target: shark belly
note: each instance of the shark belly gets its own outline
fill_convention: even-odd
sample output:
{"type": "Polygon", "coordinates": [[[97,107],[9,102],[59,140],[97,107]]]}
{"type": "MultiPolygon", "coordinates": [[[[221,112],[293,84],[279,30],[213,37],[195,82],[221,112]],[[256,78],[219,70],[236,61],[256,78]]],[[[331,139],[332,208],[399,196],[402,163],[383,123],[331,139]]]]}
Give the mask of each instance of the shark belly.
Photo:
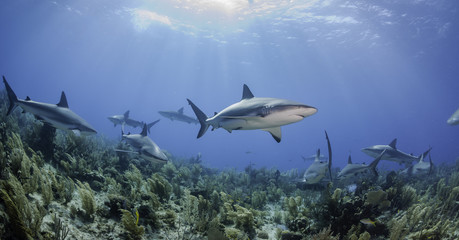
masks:
{"type": "Polygon", "coordinates": [[[234,130],[247,130],[266,129],[271,128],[278,127],[300,121],[305,117],[298,115],[287,115],[280,113],[274,113],[263,117],[259,116],[237,117],[221,117],[221,121],[219,122],[219,126],[229,131],[234,130]]]}

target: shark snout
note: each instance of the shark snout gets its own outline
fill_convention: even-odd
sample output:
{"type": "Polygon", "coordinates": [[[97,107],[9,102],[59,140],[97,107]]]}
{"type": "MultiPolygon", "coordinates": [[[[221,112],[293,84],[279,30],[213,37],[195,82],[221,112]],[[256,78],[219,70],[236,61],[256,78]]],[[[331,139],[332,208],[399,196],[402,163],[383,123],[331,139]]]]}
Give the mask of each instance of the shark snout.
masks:
{"type": "Polygon", "coordinates": [[[316,113],[317,113],[318,109],[314,107],[308,106],[304,106],[306,107],[301,107],[300,114],[298,114],[304,118],[312,115],[316,113]]]}

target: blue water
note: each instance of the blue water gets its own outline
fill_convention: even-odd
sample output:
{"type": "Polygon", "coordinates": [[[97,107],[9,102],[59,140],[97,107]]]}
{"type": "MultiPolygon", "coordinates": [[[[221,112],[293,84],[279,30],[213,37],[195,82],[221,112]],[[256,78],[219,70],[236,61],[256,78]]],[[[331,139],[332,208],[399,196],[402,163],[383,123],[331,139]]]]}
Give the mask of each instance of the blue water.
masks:
{"type": "MultiPolygon", "coordinates": [[[[334,166],[343,167],[350,152],[354,161],[367,163],[373,160],[359,150],[374,144],[387,144],[394,138],[398,138],[398,148],[408,153],[419,154],[431,146],[434,163],[446,162],[451,164],[459,154],[459,126],[448,126],[445,121],[459,106],[459,37],[458,18],[459,2],[443,0],[371,1],[286,1],[198,0],[187,2],[175,0],[139,1],[88,0],[68,1],[4,0],[0,2],[0,74],[5,75],[20,99],[29,96],[35,101],[57,103],[62,89],[66,92],[70,108],[94,126],[100,134],[113,139],[120,139],[120,129],[108,121],[106,117],[130,110],[132,118],[148,122],[161,119],[152,129],[151,138],[162,148],[177,156],[188,157],[201,152],[205,166],[242,169],[251,163],[258,167],[275,167],[283,170],[308,167],[300,156],[310,156],[319,146],[326,155],[324,129],[328,131],[333,148],[334,166]],[[250,87],[255,96],[284,98],[304,103],[318,108],[318,113],[297,123],[282,127],[282,143],[276,143],[268,133],[261,131],[235,131],[231,134],[221,129],[209,131],[200,139],[195,139],[200,126],[171,121],[160,116],[157,111],[178,109],[185,105],[185,114],[195,116],[185,100],[189,97],[209,116],[240,100],[244,83],[250,87]]],[[[141,129],[127,129],[136,134],[141,129]]]]}

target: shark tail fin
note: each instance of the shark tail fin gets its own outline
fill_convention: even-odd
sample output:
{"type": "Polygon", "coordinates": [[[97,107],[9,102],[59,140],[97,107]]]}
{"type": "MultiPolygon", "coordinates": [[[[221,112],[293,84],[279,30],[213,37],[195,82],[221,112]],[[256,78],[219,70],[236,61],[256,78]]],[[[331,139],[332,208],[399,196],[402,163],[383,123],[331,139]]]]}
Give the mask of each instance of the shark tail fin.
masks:
{"type": "Polygon", "coordinates": [[[16,103],[18,102],[18,99],[16,95],[6,80],[5,76],[3,76],[3,81],[5,85],[9,101],[9,106],[7,114],[8,115],[17,107],[16,103]]]}
{"type": "Polygon", "coordinates": [[[187,99],[188,102],[191,106],[195,114],[196,115],[201,126],[201,127],[198,133],[197,138],[199,138],[204,135],[208,128],[209,128],[209,124],[206,123],[207,117],[191,100],[187,99]]]}
{"type": "Polygon", "coordinates": [[[330,142],[326,129],[325,132],[327,142],[328,150],[329,159],[328,168],[330,176],[330,180],[332,181],[332,175],[331,171],[332,161],[332,151],[330,142]]]}
{"type": "Polygon", "coordinates": [[[387,151],[385,150],[369,165],[369,167],[376,177],[377,175],[378,177],[378,174],[376,170],[376,167],[385,153],[387,151]]]}
{"type": "Polygon", "coordinates": [[[427,174],[431,175],[433,171],[433,164],[430,153],[429,151],[429,160],[430,164],[429,173],[427,174]]]}
{"type": "Polygon", "coordinates": [[[147,123],[147,128],[149,134],[150,132],[150,128],[154,125],[160,121],[160,119],[157,120],[152,122],[148,124],[147,123]]]}

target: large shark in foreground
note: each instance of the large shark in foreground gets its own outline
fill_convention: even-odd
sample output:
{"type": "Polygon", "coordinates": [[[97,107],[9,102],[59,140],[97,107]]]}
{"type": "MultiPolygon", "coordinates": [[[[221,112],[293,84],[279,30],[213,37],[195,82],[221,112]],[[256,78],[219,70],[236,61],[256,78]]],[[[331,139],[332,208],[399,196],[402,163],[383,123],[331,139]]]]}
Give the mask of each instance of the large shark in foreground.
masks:
{"type": "Polygon", "coordinates": [[[201,127],[196,138],[202,137],[210,125],[213,129],[224,128],[230,133],[234,130],[249,130],[260,129],[269,132],[277,142],[281,142],[281,126],[297,122],[308,116],[315,114],[318,109],[304,104],[282,99],[274,98],[262,98],[254,97],[248,86],[244,84],[243,89],[243,95],[241,101],[233,104],[224,109],[212,117],[208,118],[191,100],[187,99],[198,119],[200,123],[201,127]]]}
{"type": "Polygon", "coordinates": [[[6,79],[3,75],[3,82],[4,82],[9,100],[9,108],[7,114],[8,116],[18,105],[25,111],[31,113],[36,116],[36,118],[56,128],[66,130],[70,130],[79,135],[80,133],[87,134],[95,134],[96,132],[93,127],[82,118],[69,109],[65,93],[62,92],[60,100],[58,104],[52,104],[33,101],[28,97],[24,100],[18,98],[6,80],[6,79]]]}
{"type": "Polygon", "coordinates": [[[453,113],[453,114],[447,121],[448,124],[451,125],[458,125],[459,123],[459,109],[457,110],[453,113]]]}
{"type": "MultiPolygon", "coordinates": [[[[107,118],[114,124],[115,128],[117,124],[122,126],[122,130],[124,131],[124,126],[127,125],[135,128],[139,127],[143,127],[143,125],[147,123],[139,121],[129,118],[129,115],[130,111],[128,110],[122,115],[114,115],[107,118]]],[[[150,132],[150,128],[158,122],[160,121],[159,119],[155,121],[147,124],[147,128],[149,134],[150,132]]]]}
{"type": "Polygon", "coordinates": [[[331,158],[332,154],[331,153],[331,147],[327,132],[325,132],[328,145],[329,155],[330,161],[325,161],[320,159],[320,149],[317,150],[317,152],[316,157],[314,161],[308,168],[305,172],[303,178],[303,182],[307,184],[315,184],[319,182],[323,179],[324,179],[327,171],[328,170],[330,178],[331,180],[331,167],[332,163],[331,158]]]}
{"type": "Polygon", "coordinates": [[[194,118],[188,116],[183,113],[184,108],[183,107],[176,111],[158,111],[158,113],[164,117],[168,118],[172,121],[176,120],[178,121],[182,121],[182,122],[198,124],[200,122],[194,118]]]}
{"type": "Polygon", "coordinates": [[[351,179],[355,177],[359,177],[364,174],[370,171],[376,176],[378,175],[376,171],[376,167],[384,155],[387,151],[388,150],[383,150],[382,153],[377,156],[373,162],[368,165],[364,164],[353,164],[350,155],[348,159],[348,163],[338,174],[337,179],[341,181],[351,179]]]}
{"type": "Polygon", "coordinates": [[[379,155],[386,149],[386,153],[382,159],[396,162],[400,164],[411,165],[413,161],[419,161],[422,155],[424,157],[429,153],[430,149],[418,156],[414,156],[410,154],[405,153],[401,151],[396,148],[397,139],[395,139],[388,145],[376,145],[362,149],[362,152],[366,153],[368,155],[373,157],[377,157],[379,155]]]}
{"type": "Polygon", "coordinates": [[[143,129],[140,134],[124,134],[123,132],[122,139],[124,140],[136,150],[142,158],[149,160],[156,161],[154,162],[164,163],[168,161],[167,157],[161,150],[157,144],[150,139],[147,135],[147,126],[145,123],[143,129]]]}

